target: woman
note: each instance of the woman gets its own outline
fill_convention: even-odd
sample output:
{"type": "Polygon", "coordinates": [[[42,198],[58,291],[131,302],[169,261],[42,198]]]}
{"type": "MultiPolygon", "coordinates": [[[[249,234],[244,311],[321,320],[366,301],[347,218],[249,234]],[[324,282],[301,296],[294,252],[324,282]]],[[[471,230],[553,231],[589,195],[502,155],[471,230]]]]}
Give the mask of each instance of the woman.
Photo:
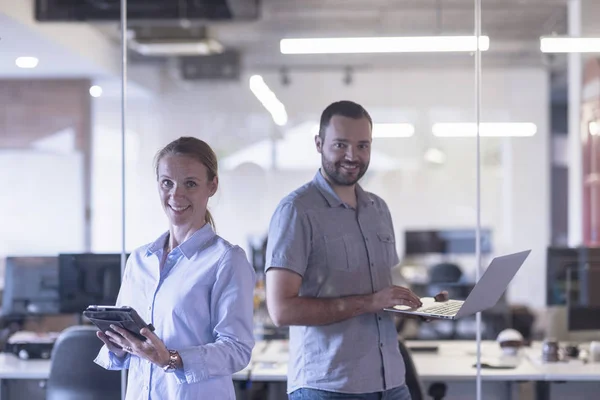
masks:
{"type": "Polygon", "coordinates": [[[235,399],[232,374],[244,368],[249,362],[254,343],[252,330],[254,273],[242,249],[229,243],[215,234],[213,220],[207,208],[208,199],[216,193],[218,183],[216,154],[204,141],[190,137],[180,137],[158,152],[155,163],[160,199],[170,224],[169,230],[152,243],[136,249],[128,259],[117,303],[133,307],[146,322],[155,325],[154,333],[145,328],[139,332],[147,339],[142,342],[123,329],[113,327],[114,331],[97,332],[104,344],[95,362],[108,370],[129,369],[127,399],[149,398],[156,399],[235,399]]]}

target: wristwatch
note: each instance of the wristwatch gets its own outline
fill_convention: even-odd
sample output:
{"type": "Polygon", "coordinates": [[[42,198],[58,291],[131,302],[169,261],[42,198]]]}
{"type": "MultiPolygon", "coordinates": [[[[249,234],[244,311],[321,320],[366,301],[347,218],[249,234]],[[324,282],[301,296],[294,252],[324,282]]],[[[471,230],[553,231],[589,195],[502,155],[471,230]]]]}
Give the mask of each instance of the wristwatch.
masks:
{"type": "Polygon", "coordinates": [[[176,350],[168,350],[169,352],[169,360],[166,366],[162,367],[165,372],[172,372],[176,370],[179,363],[180,358],[181,358],[179,354],[176,350]]]}

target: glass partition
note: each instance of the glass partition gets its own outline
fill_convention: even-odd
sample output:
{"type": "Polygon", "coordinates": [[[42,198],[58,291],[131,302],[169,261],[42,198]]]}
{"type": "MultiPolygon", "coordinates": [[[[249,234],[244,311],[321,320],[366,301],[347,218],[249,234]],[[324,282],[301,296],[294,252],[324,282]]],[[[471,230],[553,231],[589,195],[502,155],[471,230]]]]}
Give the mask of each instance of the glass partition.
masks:
{"type": "MultiPolygon", "coordinates": [[[[0,127],[0,174],[10,185],[0,198],[0,220],[6,224],[0,232],[0,257],[10,270],[34,257],[59,258],[59,254],[126,254],[155,240],[169,228],[159,194],[154,158],[158,150],[183,135],[206,140],[219,160],[219,188],[208,204],[219,236],[242,248],[256,272],[254,335],[260,349],[274,343],[288,345],[289,329],[275,326],[265,304],[265,261],[269,223],[281,199],[314,178],[323,162],[315,144],[322,109],[339,100],[351,100],[363,105],[373,119],[370,163],[359,185],[386,201],[394,228],[392,241],[400,261],[391,270],[392,281],[426,298],[446,289],[453,300],[465,300],[495,257],[531,249],[530,255],[497,303],[477,316],[426,322],[393,314],[397,334],[420,363],[417,346],[434,342],[441,366],[452,363],[448,350],[463,342],[468,381],[444,381],[450,392],[467,397],[506,398],[515,385],[481,379],[477,354],[488,364],[506,355],[496,341],[509,328],[533,344],[548,337],[567,338],[567,306],[546,296],[565,282],[555,282],[575,246],[594,247],[598,242],[595,180],[598,107],[595,85],[599,75],[596,59],[545,48],[539,38],[596,34],[587,18],[598,10],[576,1],[488,3],[480,1],[297,1],[293,0],[155,2],[155,8],[124,0],[101,7],[94,2],[36,1],[27,12],[35,22],[7,7],[0,19],[7,29],[1,43],[10,44],[9,66],[0,66],[0,98],[5,111],[0,127]]],[[[260,397],[285,398],[286,362],[278,362],[279,379],[246,387],[236,384],[240,398],[246,389],[260,397]]],[[[37,314],[27,330],[46,330],[79,322],[71,318],[53,326],[37,314]]],[[[421,368],[420,379],[426,392],[439,379],[421,368]]]]}

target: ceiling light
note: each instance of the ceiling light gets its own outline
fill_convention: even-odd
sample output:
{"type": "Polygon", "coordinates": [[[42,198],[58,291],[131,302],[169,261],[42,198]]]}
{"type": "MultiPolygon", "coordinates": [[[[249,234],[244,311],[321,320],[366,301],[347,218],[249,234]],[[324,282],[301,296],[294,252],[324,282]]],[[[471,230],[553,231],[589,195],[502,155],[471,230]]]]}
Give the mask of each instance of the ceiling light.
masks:
{"type": "Polygon", "coordinates": [[[250,78],[249,83],[250,89],[257,98],[272,116],[273,120],[278,126],[282,126],[286,125],[288,118],[287,113],[284,106],[266,84],[261,75],[254,75],[250,78]]]}
{"type": "Polygon", "coordinates": [[[427,149],[424,154],[424,160],[427,162],[434,164],[444,164],[446,160],[446,154],[441,150],[437,148],[431,148],[427,149]]]}
{"type": "MultiPolygon", "coordinates": [[[[473,36],[433,36],[429,37],[368,37],[346,38],[304,38],[284,39],[280,40],[280,50],[282,54],[329,54],[352,53],[385,53],[408,52],[471,52],[476,50],[477,37],[473,36]]],[[[489,49],[489,36],[479,36],[479,49],[485,51],[489,49]]]]}
{"type": "Polygon", "coordinates": [[[101,87],[97,85],[95,85],[90,87],[89,92],[92,97],[96,97],[96,98],[101,96],[103,91],[101,87]]]}
{"type": "MultiPolygon", "coordinates": [[[[414,125],[407,123],[374,123],[373,125],[372,138],[407,138],[413,136],[415,131],[414,125]]],[[[312,127],[311,134],[315,135],[319,135],[319,125],[317,124],[312,127]]]]}
{"type": "Polygon", "coordinates": [[[594,38],[590,37],[586,38],[582,37],[563,37],[554,36],[550,37],[542,37],[540,40],[540,48],[542,52],[547,53],[600,53],[600,38],[594,38]]]}
{"type": "Polygon", "coordinates": [[[220,43],[213,39],[129,39],[129,47],[133,50],[143,55],[151,56],[172,55],[184,56],[201,55],[209,55],[223,52],[224,48],[220,43]]]}
{"type": "Polygon", "coordinates": [[[39,61],[38,59],[39,58],[26,56],[27,57],[18,57],[15,61],[15,63],[18,67],[23,68],[34,68],[38,65],[39,61]]]}
{"type": "MultiPolygon", "coordinates": [[[[480,123],[480,136],[497,137],[529,137],[534,135],[537,131],[537,126],[532,123],[480,123]]],[[[432,126],[432,131],[435,136],[442,137],[471,137],[477,135],[477,123],[437,123],[432,126]]]]}
{"type": "Polygon", "coordinates": [[[599,123],[595,121],[591,121],[588,126],[590,134],[593,136],[596,136],[600,135],[600,125],[599,123]]]}

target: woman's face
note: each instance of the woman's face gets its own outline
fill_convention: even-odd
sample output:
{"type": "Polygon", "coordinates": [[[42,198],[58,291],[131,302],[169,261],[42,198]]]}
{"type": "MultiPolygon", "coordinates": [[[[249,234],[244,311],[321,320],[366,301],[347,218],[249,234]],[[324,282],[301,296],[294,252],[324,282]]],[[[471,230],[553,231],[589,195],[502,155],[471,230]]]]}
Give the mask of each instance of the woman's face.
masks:
{"type": "Polygon", "coordinates": [[[199,228],[204,225],[208,200],[216,192],[218,184],[218,177],[208,181],[206,166],[197,160],[189,156],[172,154],[163,157],[158,164],[158,187],[161,200],[164,210],[172,226],[186,226],[199,228]]]}

